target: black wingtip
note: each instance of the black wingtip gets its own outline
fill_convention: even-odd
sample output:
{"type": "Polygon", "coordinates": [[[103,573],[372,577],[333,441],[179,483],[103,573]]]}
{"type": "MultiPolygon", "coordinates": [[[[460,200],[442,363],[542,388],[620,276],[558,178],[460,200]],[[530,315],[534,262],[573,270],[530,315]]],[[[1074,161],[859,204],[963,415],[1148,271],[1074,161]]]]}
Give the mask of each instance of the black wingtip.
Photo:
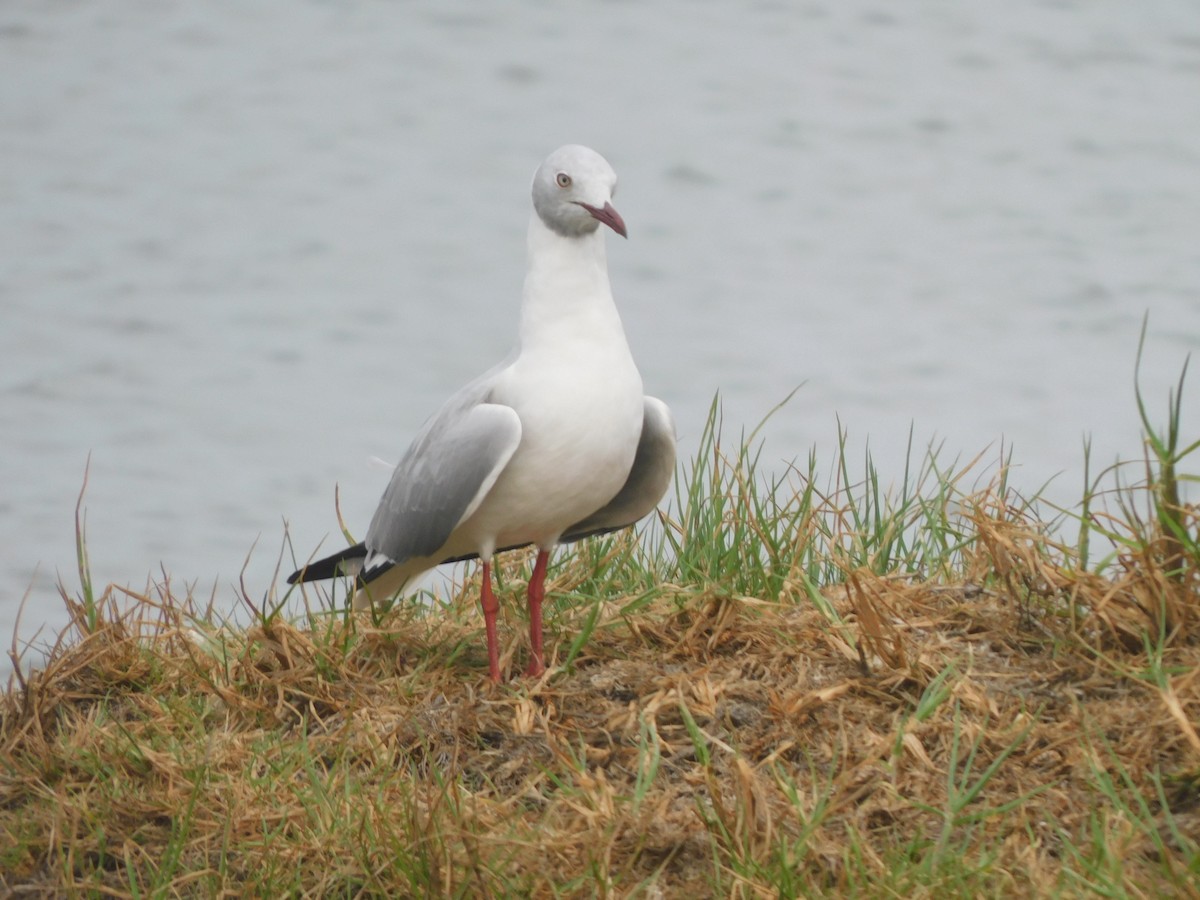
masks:
{"type": "Polygon", "coordinates": [[[310,563],[294,572],[286,578],[287,583],[291,585],[302,582],[306,583],[333,578],[340,575],[347,574],[347,563],[361,560],[365,558],[367,554],[365,544],[361,542],[322,559],[310,563]]]}

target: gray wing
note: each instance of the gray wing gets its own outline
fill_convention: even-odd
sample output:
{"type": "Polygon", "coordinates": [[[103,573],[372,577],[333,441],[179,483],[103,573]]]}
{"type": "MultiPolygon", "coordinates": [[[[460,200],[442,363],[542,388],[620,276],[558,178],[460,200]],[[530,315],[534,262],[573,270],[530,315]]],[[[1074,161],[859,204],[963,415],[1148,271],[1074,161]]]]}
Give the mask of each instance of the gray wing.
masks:
{"type": "Polygon", "coordinates": [[[443,546],[459,523],[476,509],[514,453],[521,438],[521,422],[512,408],[488,402],[491,379],[485,376],[458,392],[427,424],[399,462],[369,526],[365,542],[368,553],[366,568],[381,564],[380,556],[397,565],[411,559],[432,556],[443,546]]]}
{"type": "Polygon", "coordinates": [[[601,509],[567,529],[561,540],[568,543],[590,535],[617,530],[633,524],[653,511],[669,487],[675,471],[676,447],[676,433],[673,419],[667,405],[656,398],[645,396],[644,401],[644,419],[634,462],[627,480],[619,492],[601,509]]]}

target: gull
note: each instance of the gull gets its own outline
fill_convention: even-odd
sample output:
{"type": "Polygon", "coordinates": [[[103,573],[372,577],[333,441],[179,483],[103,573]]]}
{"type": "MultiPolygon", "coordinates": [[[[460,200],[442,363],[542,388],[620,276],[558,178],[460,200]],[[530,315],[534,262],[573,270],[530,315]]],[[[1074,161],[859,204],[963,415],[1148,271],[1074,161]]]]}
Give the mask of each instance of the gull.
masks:
{"type": "Polygon", "coordinates": [[[418,575],[440,564],[478,558],[482,569],[481,597],[491,681],[501,680],[496,622],[499,605],[490,582],[493,554],[531,545],[538,551],[527,589],[531,654],[525,674],[536,677],[544,672],[542,608],[549,555],[557,545],[629,527],[653,511],[672,481],[677,440],[670,410],[661,400],[643,394],[642,379],[632,357],[610,289],[603,225],[626,238],[626,224],[611,203],[618,178],[606,159],[587,147],[569,144],[551,153],[535,172],[517,346],[507,359],[458,390],[426,421],[395,468],[362,542],[304,567],[287,578],[290,584],[347,575],[355,578],[354,609],[363,609],[397,594],[418,575]]]}

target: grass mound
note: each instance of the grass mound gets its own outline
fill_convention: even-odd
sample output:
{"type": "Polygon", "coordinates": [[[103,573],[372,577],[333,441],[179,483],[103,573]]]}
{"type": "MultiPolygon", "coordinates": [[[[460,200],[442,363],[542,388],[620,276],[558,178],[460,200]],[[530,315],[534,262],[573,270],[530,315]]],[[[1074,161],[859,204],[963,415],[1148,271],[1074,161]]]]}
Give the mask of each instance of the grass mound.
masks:
{"type": "MultiPolygon", "coordinates": [[[[212,895],[227,891],[314,895],[762,895],[911,893],[949,895],[1115,892],[1146,896],[1195,890],[1200,836],[1200,745],[1193,724],[1200,701],[1200,650],[1192,643],[1101,650],[1068,628],[1069,618],[1032,612],[1037,603],[979,583],[931,584],[861,572],[827,591],[825,613],[800,594],[764,599],[674,588],[629,612],[620,601],[562,605],[554,618],[559,658],[590,622],[591,636],[571,663],[540,680],[493,687],[487,682],[475,612],[467,601],[437,612],[395,609],[377,624],[331,617],[315,630],[275,620],[241,633],[198,633],[174,605],[145,599],[120,611],[110,601],[98,623],[6,697],[0,729],[4,776],[0,791],[0,882],[11,892],[212,895]]],[[[588,568],[572,559],[556,573],[557,596],[569,596],[588,568]]],[[[518,585],[504,606],[516,619],[518,585]]],[[[1062,593],[1037,602],[1066,607],[1062,593]]]]}

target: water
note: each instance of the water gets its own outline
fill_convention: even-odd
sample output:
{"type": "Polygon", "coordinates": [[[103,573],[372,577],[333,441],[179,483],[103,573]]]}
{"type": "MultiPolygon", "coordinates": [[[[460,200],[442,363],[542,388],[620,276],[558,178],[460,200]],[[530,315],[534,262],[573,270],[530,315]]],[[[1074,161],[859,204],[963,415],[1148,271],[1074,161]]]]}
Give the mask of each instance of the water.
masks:
{"type": "MultiPolygon", "coordinates": [[[[718,388],[730,429],[751,426],[798,383],[805,385],[765,429],[768,466],[817,451],[819,470],[831,471],[839,419],[857,454],[868,439],[884,480],[899,480],[910,427],[918,448],[942,441],[949,457],[1012,447],[1016,484],[1032,491],[1048,478],[1064,500],[1079,497],[1085,434],[1097,463],[1141,456],[1131,374],[1141,316],[1151,315],[1142,388],[1157,411],[1200,334],[1200,14],[1191,2],[1017,2],[1003,5],[834,3],[522,5],[505,10],[473,4],[321,2],[12,3],[0,8],[0,641],[28,593],[21,634],[63,621],[55,576],[76,586],[72,515],[90,453],[86,506],[93,579],[140,588],[163,573],[228,607],[247,552],[246,586],[257,597],[269,586],[286,521],[300,554],[339,544],[332,493],[338,483],[346,522],[361,535],[388,476],[370,457],[395,458],[422,421],[451,390],[504,355],[513,342],[531,172],[546,152],[569,140],[597,147],[622,175],[617,205],[631,228],[629,242],[609,241],[614,288],[648,389],[674,407],[686,458],[718,388]]],[[[1200,429],[1200,385],[1185,393],[1185,424],[1200,429]]]]}

